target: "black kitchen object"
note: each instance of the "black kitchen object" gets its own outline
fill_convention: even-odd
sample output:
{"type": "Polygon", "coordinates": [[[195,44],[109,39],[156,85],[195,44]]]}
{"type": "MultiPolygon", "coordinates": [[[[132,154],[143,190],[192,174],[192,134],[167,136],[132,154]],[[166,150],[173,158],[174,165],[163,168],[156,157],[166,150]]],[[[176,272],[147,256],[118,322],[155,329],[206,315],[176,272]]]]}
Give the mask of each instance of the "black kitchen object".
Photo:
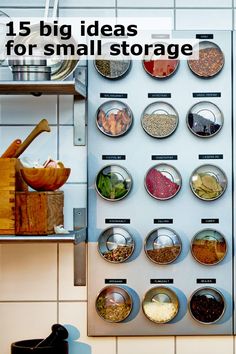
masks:
{"type": "Polygon", "coordinates": [[[50,335],[35,346],[38,347],[53,346],[68,338],[68,332],[66,328],[59,324],[53,324],[51,328],[52,331],[50,335]]]}
{"type": "Polygon", "coordinates": [[[95,58],[94,65],[98,73],[103,77],[107,79],[113,80],[122,78],[123,77],[128,73],[131,67],[131,61],[129,55],[128,57],[121,54],[113,58],[110,54],[110,46],[117,43],[110,42],[112,43],[107,43],[103,44],[102,49],[102,55],[97,55],[95,58]]]}
{"type": "Polygon", "coordinates": [[[188,65],[190,69],[193,73],[199,77],[204,78],[208,78],[213,77],[221,71],[224,65],[225,60],[224,55],[220,47],[216,43],[209,41],[202,41],[198,43],[200,44],[193,49],[199,56],[197,60],[188,60],[188,65]]]}
{"type": "Polygon", "coordinates": [[[113,263],[121,263],[126,261],[132,254],[134,250],[134,241],[131,235],[127,230],[122,227],[117,226],[113,226],[103,231],[100,235],[98,241],[98,249],[101,256],[107,261],[113,263]]]}
{"type": "Polygon", "coordinates": [[[149,259],[155,263],[160,264],[169,264],[175,261],[180,254],[182,246],[181,239],[175,231],[170,228],[166,227],[161,227],[151,231],[146,238],[144,248],[146,254],[149,259]]]}
{"type": "Polygon", "coordinates": [[[217,134],[220,130],[222,128],[224,119],[223,114],[217,106],[211,102],[206,101],[202,101],[192,106],[187,115],[187,125],[190,131],[195,135],[202,138],[211,137],[217,134]]]}
{"type": "Polygon", "coordinates": [[[68,346],[68,342],[63,340],[64,341],[59,341],[61,342],[56,345],[52,346],[41,347],[37,347],[38,344],[44,340],[42,339],[33,339],[29,340],[24,340],[15,342],[11,344],[11,354],[67,354],[69,353],[68,346]]]}
{"type": "Polygon", "coordinates": [[[226,305],[224,297],[222,293],[214,288],[208,287],[204,287],[195,291],[192,295],[190,299],[189,306],[190,313],[195,320],[201,323],[206,324],[213,324],[221,319],[225,311],[226,305]]]}

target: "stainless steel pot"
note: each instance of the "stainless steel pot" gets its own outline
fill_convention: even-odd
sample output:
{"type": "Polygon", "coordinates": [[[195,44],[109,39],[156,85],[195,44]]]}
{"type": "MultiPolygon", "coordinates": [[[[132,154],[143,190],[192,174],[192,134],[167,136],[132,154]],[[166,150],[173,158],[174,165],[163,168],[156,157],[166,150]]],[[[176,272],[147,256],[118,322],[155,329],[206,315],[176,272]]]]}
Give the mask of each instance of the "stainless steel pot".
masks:
{"type": "Polygon", "coordinates": [[[50,67],[36,66],[15,66],[12,68],[13,76],[13,80],[18,81],[39,81],[50,80],[51,78],[51,69],[50,67]]]}

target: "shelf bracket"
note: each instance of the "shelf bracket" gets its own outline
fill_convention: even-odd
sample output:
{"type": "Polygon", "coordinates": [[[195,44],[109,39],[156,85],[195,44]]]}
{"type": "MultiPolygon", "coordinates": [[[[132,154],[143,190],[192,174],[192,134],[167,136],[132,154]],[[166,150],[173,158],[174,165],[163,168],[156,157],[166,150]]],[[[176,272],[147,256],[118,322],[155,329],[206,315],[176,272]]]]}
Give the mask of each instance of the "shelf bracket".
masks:
{"type": "MultiPolygon", "coordinates": [[[[86,99],[82,99],[78,97],[75,94],[74,99],[74,109],[73,113],[74,119],[74,145],[77,146],[85,146],[86,144],[86,129],[87,125],[86,116],[86,99]]],[[[82,66],[78,67],[75,73],[75,88],[77,92],[81,92],[81,93],[85,98],[87,95],[87,66],[82,66]]]]}
{"type": "Polygon", "coordinates": [[[74,251],[74,286],[86,286],[86,264],[87,242],[87,212],[86,208],[73,208],[74,230],[75,234],[74,251]]]}

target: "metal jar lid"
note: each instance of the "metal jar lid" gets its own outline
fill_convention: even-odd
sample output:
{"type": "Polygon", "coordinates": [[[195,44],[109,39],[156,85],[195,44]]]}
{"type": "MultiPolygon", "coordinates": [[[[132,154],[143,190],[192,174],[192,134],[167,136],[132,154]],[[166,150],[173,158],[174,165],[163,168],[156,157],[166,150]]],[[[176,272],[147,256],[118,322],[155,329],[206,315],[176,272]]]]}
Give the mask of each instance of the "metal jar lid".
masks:
{"type": "MultiPolygon", "coordinates": [[[[142,63],[143,63],[144,70],[151,76],[158,79],[163,79],[168,78],[173,75],[176,71],[179,65],[179,60],[177,59],[169,59],[165,56],[161,55],[158,56],[154,54],[154,50],[152,53],[147,56],[145,56],[142,63]]],[[[155,43],[152,45],[156,45],[161,44],[167,47],[167,43],[155,43]]]]}
{"type": "Polygon", "coordinates": [[[224,314],[226,308],[226,304],[225,299],[222,293],[218,290],[212,287],[203,287],[196,290],[191,296],[189,302],[189,309],[190,313],[194,320],[202,324],[213,324],[220,320],[224,314]]]}
{"type": "Polygon", "coordinates": [[[132,310],[132,298],[128,291],[123,288],[119,286],[107,286],[101,290],[96,299],[95,307],[97,312],[100,317],[106,321],[115,323],[120,322],[124,320],[128,317],[132,310]]]}
{"type": "Polygon", "coordinates": [[[149,195],[158,200],[167,200],[175,197],[181,188],[182,183],[182,179],[180,174],[176,168],[171,165],[163,163],[161,163],[151,167],[147,172],[144,180],[144,184],[147,191],[149,195]]]}
{"type": "Polygon", "coordinates": [[[154,102],[148,105],[145,109],[142,115],[141,119],[141,123],[142,127],[147,134],[155,138],[165,138],[169,136],[174,133],[177,128],[179,120],[178,114],[174,107],[168,103],[160,101],[154,102]]]}
{"type": "Polygon", "coordinates": [[[98,194],[104,199],[110,201],[118,201],[124,199],[128,195],[131,190],[132,186],[132,178],[128,171],[123,167],[119,165],[107,165],[100,170],[97,175],[95,183],[95,188],[98,194]]]}
{"type": "Polygon", "coordinates": [[[179,307],[179,303],[178,298],[175,292],[171,289],[167,287],[162,286],[158,286],[148,290],[144,297],[142,304],[142,308],[145,315],[149,320],[155,323],[162,324],[167,323],[174,319],[178,313],[179,307]]]}
{"type": "Polygon", "coordinates": [[[117,43],[109,42],[111,43],[106,43],[102,45],[102,55],[96,55],[94,62],[94,65],[98,73],[103,77],[108,79],[113,80],[119,79],[125,76],[129,71],[131,67],[131,62],[130,58],[121,54],[114,59],[114,57],[110,56],[110,46],[117,43]]]}
{"type": "Polygon", "coordinates": [[[221,262],[224,258],[227,252],[227,245],[225,237],[218,231],[214,229],[207,228],[202,230],[195,234],[191,242],[191,251],[192,255],[196,261],[204,265],[210,266],[215,265],[221,262]]]}
{"type": "Polygon", "coordinates": [[[217,166],[209,164],[204,164],[195,169],[192,174],[190,178],[190,185],[191,189],[195,196],[202,200],[207,201],[212,201],[217,199],[221,197],[225,191],[227,187],[227,178],[223,170],[217,166]]]}
{"type": "Polygon", "coordinates": [[[182,246],[181,240],[179,236],[173,229],[166,227],[161,227],[151,231],[147,236],[145,242],[144,249],[147,256],[151,261],[157,264],[163,265],[173,263],[177,259],[181,252],[182,246]]]}
{"type": "Polygon", "coordinates": [[[98,249],[101,256],[107,261],[113,263],[121,263],[126,261],[133,253],[135,244],[133,239],[129,232],[122,227],[114,226],[109,228],[108,228],[101,233],[98,240],[98,249]]]}
{"type": "Polygon", "coordinates": [[[197,103],[191,107],[187,115],[186,121],[189,129],[193,134],[199,137],[204,138],[208,138],[213,136],[217,134],[221,129],[223,125],[224,119],[223,114],[220,109],[216,105],[211,102],[206,101],[202,101],[197,103]]]}
{"type": "Polygon", "coordinates": [[[120,101],[112,100],[104,103],[98,108],[96,115],[96,123],[98,128],[101,132],[107,136],[112,137],[119,137],[127,133],[130,129],[132,125],[133,119],[133,115],[131,110],[128,105],[120,101]]]}
{"type": "Polygon", "coordinates": [[[195,50],[195,51],[199,49],[199,59],[197,60],[188,60],[188,65],[190,69],[193,73],[199,77],[204,78],[209,78],[214,76],[220,72],[223,68],[225,60],[224,55],[221,49],[216,43],[209,41],[203,41],[199,42],[199,47],[197,46],[195,50]]]}

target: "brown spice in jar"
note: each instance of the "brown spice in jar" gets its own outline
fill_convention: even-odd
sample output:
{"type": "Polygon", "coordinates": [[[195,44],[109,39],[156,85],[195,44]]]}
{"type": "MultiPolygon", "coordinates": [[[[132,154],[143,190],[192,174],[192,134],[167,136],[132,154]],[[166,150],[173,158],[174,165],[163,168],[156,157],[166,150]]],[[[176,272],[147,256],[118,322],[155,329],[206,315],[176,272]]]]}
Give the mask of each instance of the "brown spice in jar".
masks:
{"type": "Polygon", "coordinates": [[[107,260],[111,262],[123,262],[127,259],[129,258],[133,251],[133,246],[125,245],[123,246],[118,246],[118,247],[103,254],[103,257],[107,260]]]}
{"type": "Polygon", "coordinates": [[[150,259],[157,263],[162,264],[170,263],[174,261],[179,255],[181,250],[181,247],[178,245],[174,245],[176,246],[169,246],[156,249],[150,250],[147,251],[147,255],[148,255],[150,259]]]}
{"type": "Polygon", "coordinates": [[[210,265],[213,264],[220,262],[224,257],[226,253],[226,243],[224,242],[220,242],[212,240],[195,240],[192,246],[192,252],[195,258],[201,263],[210,265]]]}
{"type": "Polygon", "coordinates": [[[107,320],[111,322],[119,322],[125,319],[129,314],[131,310],[131,306],[133,306],[129,303],[115,303],[115,302],[111,305],[107,305],[107,300],[105,297],[101,296],[97,299],[96,305],[98,313],[99,311],[100,316],[107,320]]]}
{"type": "Polygon", "coordinates": [[[208,48],[200,49],[199,52],[199,59],[197,60],[189,60],[188,62],[189,66],[194,73],[199,76],[204,77],[210,77],[215,75],[223,68],[224,62],[224,57],[222,51],[217,47],[211,47],[213,48],[208,48]]]}

